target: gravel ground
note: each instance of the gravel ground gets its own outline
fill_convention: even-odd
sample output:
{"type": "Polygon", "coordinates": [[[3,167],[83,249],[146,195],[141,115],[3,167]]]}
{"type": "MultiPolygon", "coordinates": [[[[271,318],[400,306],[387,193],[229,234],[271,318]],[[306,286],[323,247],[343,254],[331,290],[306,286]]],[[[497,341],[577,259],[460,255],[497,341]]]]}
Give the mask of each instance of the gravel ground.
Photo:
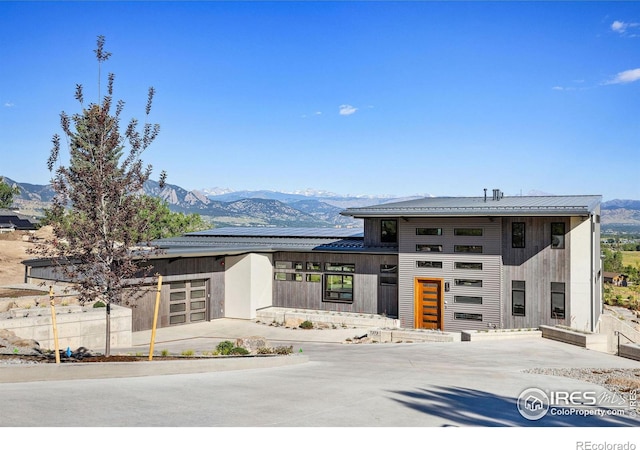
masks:
{"type": "Polygon", "coordinates": [[[639,397],[640,395],[640,369],[628,369],[624,368],[612,369],[585,368],[553,369],[544,369],[534,369],[523,371],[526,373],[530,373],[565,377],[575,379],[592,383],[603,387],[611,392],[616,393],[626,400],[628,404],[635,405],[636,412],[640,413],[639,397]]]}

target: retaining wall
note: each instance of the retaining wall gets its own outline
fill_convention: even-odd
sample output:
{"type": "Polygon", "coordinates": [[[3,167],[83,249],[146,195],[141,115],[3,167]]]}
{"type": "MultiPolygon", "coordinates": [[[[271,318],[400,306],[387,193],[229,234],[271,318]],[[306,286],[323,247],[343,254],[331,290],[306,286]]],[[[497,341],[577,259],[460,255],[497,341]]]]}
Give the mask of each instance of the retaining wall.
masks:
{"type": "Polygon", "coordinates": [[[608,336],[604,334],[592,333],[584,333],[558,327],[541,325],[539,328],[542,332],[542,337],[586,348],[591,350],[595,350],[603,352],[608,352],[608,336]]]}
{"type": "MultiPolygon", "coordinates": [[[[69,347],[73,350],[82,347],[95,351],[104,351],[105,343],[106,312],[104,308],[83,307],[76,305],[72,306],[59,306],[55,307],[59,346],[60,350],[69,347]]],[[[51,307],[43,308],[13,309],[0,320],[0,329],[6,329],[12,331],[22,339],[33,339],[39,343],[41,349],[55,349],[54,335],[52,322],[51,307]]],[[[132,310],[128,308],[111,305],[111,331],[110,342],[112,347],[132,347],[131,323],[132,310]]]]}

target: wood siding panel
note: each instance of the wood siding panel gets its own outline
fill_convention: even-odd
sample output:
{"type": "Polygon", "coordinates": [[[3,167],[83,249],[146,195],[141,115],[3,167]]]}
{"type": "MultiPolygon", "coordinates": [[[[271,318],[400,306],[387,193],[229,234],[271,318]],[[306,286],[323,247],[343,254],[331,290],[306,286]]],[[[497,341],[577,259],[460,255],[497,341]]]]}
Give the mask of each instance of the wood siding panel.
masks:
{"type": "Polygon", "coordinates": [[[569,218],[547,217],[502,218],[504,233],[502,242],[503,250],[503,263],[504,285],[503,294],[505,301],[503,305],[504,328],[526,328],[544,325],[568,324],[571,315],[570,306],[570,266],[569,268],[571,246],[569,218]],[[551,282],[565,282],[565,301],[566,309],[565,314],[566,320],[551,319],[551,282]],[[525,297],[525,316],[513,316],[512,311],[512,280],[525,281],[526,290],[525,297]],[[565,249],[560,249],[551,248],[551,223],[565,222],[565,249]],[[525,222],[525,248],[512,248],[511,233],[513,222],[525,222]]]}
{"type": "Polygon", "coordinates": [[[304,281],[282,281],[273,279],[273,305],[278,307],[375,314],[385,314],[391,317],[397,317],[398,312],[397,303],[397,286],[381,286],[379,281],[380,275],[380,264],[397,264],[397,255],[378,255],[347,253],[343,254],[331,253],[313,253],[279,252],[273,256],[274,265],[276,261],[302,262],[304,270],[284,269],[274,269],[275,272],[300,273],[304,281]],[[324,263],[334,263],[355,264],[355,270],[353,283],[353,303],[338,303],[323,301],[323,282],[306,282],[306,274],[318,274],[335,273],[324,271],[324,263]],[[323,270],[318,272],[306,270],[306,262],[320,263],[323,270]]]}

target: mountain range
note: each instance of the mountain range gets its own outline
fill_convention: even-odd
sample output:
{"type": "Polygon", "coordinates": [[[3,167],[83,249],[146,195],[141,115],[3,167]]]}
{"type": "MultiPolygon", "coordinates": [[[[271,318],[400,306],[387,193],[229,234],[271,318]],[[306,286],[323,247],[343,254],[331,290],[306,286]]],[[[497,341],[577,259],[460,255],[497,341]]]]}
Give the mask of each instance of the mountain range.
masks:
{"type": "MultiPolygon", "coordinates": [[[[361,219],[340,216],[340,212],[349,207],[365,206],[425,197],[429,194],[404,197],[387,195],[381,196],[341,195],[325,191],[308,190],[289,193],[265,190],[251,191],[236,191],[220,188],[214,188],[190,191],[176,185],[166,184],[162,189],[158,182],[150,180],[144,185],[144,192],[148,195],[157,197],[167,202],[170,210],[187,214],[196,213],[216,227],[230,226],[301,227],[362,227],[361,219]]],[[[601,203],[601,220],[603,233],[614,232],[640,233],[640,200],[623,200],[617,199],[601,203]]],[[[40,185],[17,182],[4,176],[5,182],[20,189],[20,194],[14,197],[14,204],[23,214],[41,216],[44,208],[48,207],[55,194],[50,185],[40,185]]]]}

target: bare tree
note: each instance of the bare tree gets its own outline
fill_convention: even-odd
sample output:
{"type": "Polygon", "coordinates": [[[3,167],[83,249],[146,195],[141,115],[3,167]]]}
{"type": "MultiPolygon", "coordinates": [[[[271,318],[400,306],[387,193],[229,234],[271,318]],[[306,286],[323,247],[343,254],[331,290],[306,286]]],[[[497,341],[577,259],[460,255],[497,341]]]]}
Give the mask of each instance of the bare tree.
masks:
{"type": "MultiPolygon", "coordinates": [[[[56,195],[47,214],[49,223],[53,226],[53,238],[35,248],[34,253],[52,259],[66,279],[71,281],[79,293],[81,303],[99,300],[106,304],[106,338],[105,355],[110,356],[110,325],[111,305],[130,301],[131,279],[149,276],[151,266],[145,263],[149,253],[141,252],[136,246],[150,237],[152,214],[137,214],[143,207],[147,211],[155,206],[139,194],[152,172],[152,166],[143,166],[141,155],[155,139],[159,131],[159,125],[148,122],[155,90],[149,88],[146,109],[146,119],[140,132],[138,120],[131,119],[123,133],[120,129],[120,118],[124,105],[122,99],[117,102],[112,113],[114,75],[109,73],[106,95],[85,106],[82,84],[76,85],[75,96],[83,110],[70,116],[63,111],[60,116],[62,129],[69,151],[69,165],[60,165],[61,137],[57,134],[52,138],[53,145],[47,166],[54,175],[51,182],[56,195]]],[[[104,50],[104,37],[99,35],[95,52],[98,63],[98,93],[100,90],[102,65],[112,54],[104,50]]],[[[167,174],[162,171],[160,181],[163,186],[167,174]]]]}

